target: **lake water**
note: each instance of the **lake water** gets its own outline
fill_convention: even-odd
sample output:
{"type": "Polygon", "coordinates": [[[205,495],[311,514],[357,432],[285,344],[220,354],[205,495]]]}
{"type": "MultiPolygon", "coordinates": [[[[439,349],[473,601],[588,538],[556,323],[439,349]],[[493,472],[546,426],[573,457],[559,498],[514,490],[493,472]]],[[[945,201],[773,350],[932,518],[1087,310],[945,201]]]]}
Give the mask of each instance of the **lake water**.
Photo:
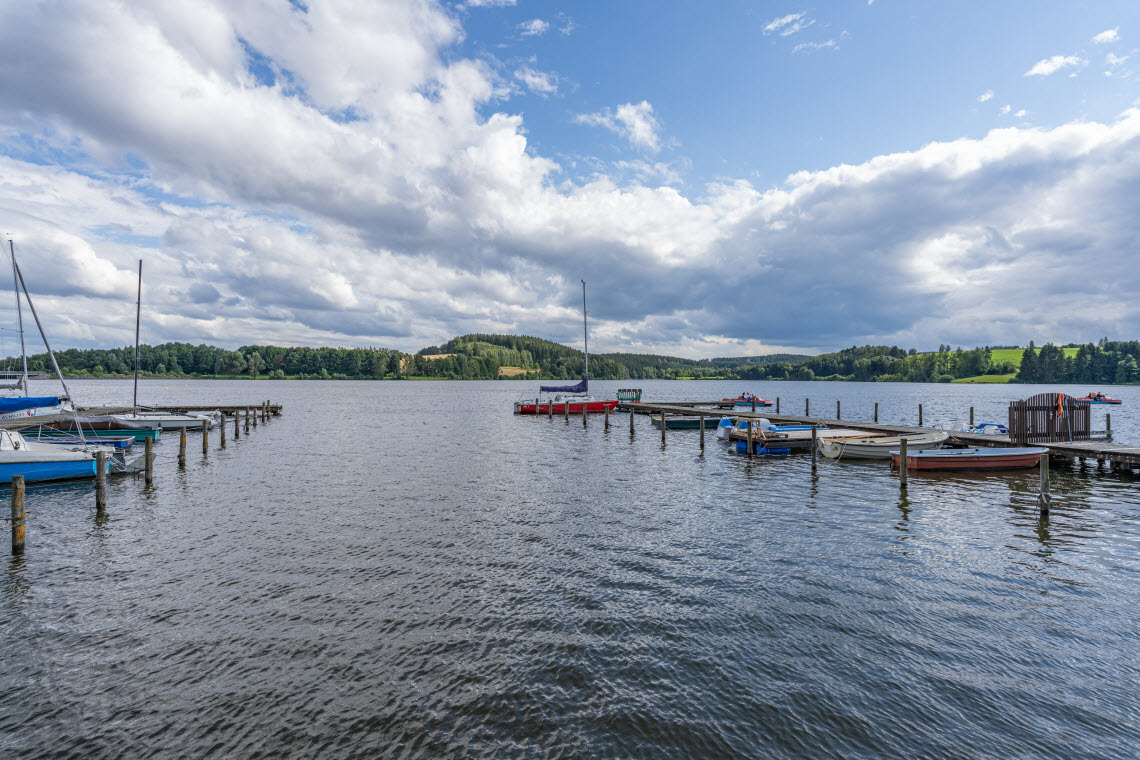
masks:
{"type": "MultiPolygon", "coordinates": [[[[647,419],[591,421],[514,417],[510,404],[538,386],[528,382],[147,381],[139,382],[147,402],[224,403],[282,402],[285,414],[221,449],[214,431],[206,459],[195,434],[185,471],[176,465],[177,437],[162,439],[153,489],[130,477],[110,482],[106,517],[96,518],[91,483],[29,486],[27,553],[5,558],[0,589],[0,757],[187,757],[952,758],[1134,758],[1140,755],[1140,477],[1074,466],[1053,469],[1053,514],[1040,521],[1035,507],[1037,472],[912,476],[906,498],[887,465],[822,461],[813,476],[808,456],[748,459],[710,438],[702,455],[695,432],[670,432],[665,446],[647,419]]],[[[754,391],[799,414],[806,396],[817,414],[869,419],[876,400],[882,421],[916,424],[918,402],[929,426],[975,419],[1005,421],[1007,400],[1064,387],[628,381],[594,384],[601,393],[642,386],[646,400],[701,400],[754,391]]],[[[1118,442],[1139,443],[1140,388],[1104,387],[1126,404],[1094,409],[1094,428],[1109,410],[1118,442]]],[[[83,404],[129,402],[131,381],[71,381],[72,394],[83,404]]]]}

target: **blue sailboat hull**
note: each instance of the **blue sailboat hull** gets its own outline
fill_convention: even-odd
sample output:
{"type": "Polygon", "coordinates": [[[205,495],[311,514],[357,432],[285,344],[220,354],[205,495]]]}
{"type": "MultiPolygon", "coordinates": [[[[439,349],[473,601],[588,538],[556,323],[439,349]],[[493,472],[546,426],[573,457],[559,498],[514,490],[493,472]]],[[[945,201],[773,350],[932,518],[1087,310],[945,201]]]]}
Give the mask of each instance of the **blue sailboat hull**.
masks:
{"type": "MultiPolygon", "coordinates": [[[[96,464],[94,460],[82,460],[78,461],[4,463],[0,464],[0,484],[10,484],[14,475],[23,475],[26,482],[94,477],[96,473],[96,464]]],[[[110,471],[110,461],[108,457],[107,470],[110,471]]]]}

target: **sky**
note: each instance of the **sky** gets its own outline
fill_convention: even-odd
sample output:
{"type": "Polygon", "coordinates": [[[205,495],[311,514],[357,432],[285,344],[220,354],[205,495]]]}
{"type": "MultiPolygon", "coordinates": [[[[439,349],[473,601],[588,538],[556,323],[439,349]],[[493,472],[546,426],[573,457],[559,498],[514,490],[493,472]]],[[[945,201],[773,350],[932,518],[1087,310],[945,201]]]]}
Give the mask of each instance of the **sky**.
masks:
{"type": "MultiPolygon", "coordinates": [[[[53,347],[107,347],[133,344],[138,261],[143,260],[143,342],[389,347],[411,352],[469,332],[525,334],[581,345],[581,279],[588,282],[591,349],[704,357],[826,351],[869,343],[930,348],[1140,338],[1140,4],[1136,0],[960,2],[838,0],[813,4],[732,0],[714,3],[371,0],[53,0],[0,6],[0,214],[53,347]]],[[[0,295],[0,354],[13,352],[14,300],[0,295]]]]}

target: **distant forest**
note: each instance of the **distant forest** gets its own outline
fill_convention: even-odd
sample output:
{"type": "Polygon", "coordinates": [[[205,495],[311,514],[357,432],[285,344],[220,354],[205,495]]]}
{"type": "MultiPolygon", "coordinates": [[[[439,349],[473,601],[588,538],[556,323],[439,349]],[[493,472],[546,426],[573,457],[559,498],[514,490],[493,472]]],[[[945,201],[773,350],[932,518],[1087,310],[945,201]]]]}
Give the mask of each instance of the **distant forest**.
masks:
{"type": "MultiPolygon", "coordinates": [[[[817,356],[778,354],[759,357],[727,357],[697,360],[652,354],[608,353],[590,355],[590,377],[609,380],[664,379],[818,380],[900,382],[948,382],[966,378],[999,382],[1117,384],[1140,382],[1140,341],[1100,341],[1096,343],[1018,347],[953,348],[944,344],[934,353],[889,346],[856,346],[817,356]]],[[[535,337],[471,333],[411,354],[387,348],[301,348],[251,344],[234,351],[211,346],[176,343],[140,346],[140,372],[146,376],[332,379],[389,379],[412,378],[465,379],[579,379],[586,369],[582,351],[535,337]]],[[[55,353],[65,376],[128,376],[133,373],[134,347],[111,349],[69,349],[55,353]]],[[[51,371],[47,353],[29,356],[29,370],[51,371]]],[[[19,359],[7,358],[7,369],[15,369],[19,359]]]]}

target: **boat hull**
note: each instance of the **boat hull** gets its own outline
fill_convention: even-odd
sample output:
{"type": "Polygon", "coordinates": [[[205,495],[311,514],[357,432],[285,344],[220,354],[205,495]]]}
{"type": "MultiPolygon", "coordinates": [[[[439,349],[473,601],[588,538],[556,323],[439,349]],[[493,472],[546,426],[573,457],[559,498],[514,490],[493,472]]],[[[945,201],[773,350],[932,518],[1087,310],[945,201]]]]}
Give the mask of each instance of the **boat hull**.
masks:
{"type": "MultiPolygon", "coordinates": [[[[96,463],[91,457],[78,460],[70,461],[60,461],[18,462],[0,463],[0,484],[10,484],[14,475],[23,475],[26,482],[34,482],[95,477],[96,473],[96,463]]],[[[110,472],[110,459],[106,466],[110,472]]]]}
{"type": "Polygon", "coordinates": [[[1122,400],[1093,400],[1089,399],[1089,404],[1097,404],[1118,405],[1122,404],[1122,400]]]}
{"type": "MultiPolygon", "coordinates": [[[[108,438],[112,439],[129,438],[134,442],[140,442],[148,438],[158,441],[160,429],[129,429],[89,430],[85,428],[82,435],[87,438],[108,438]]],[[[79,437],[74,430],[62,430],[51,428],[25,430],[21,431],[24,437],[31,440],[61,437],[79,437]]]]}
{"type": "Polygon", "coordinates": [[[515,414],[528,415],[563,414],[567,413],[567,405],[569,414],[578,415],[585,413],[603,413],[608,409],[615,409],[619,402],[615,400],[607,400],[603,401],[577,402],[541,402],[537,403],[529,402],[516,402],[515,407],[515,414]]]}
{"type": "MultiPolygon", "coordinates": [[[[1040,448],[999,448],[995,449],[948,449],[924,452],[907,453],[907,470],[986,470],[1023,469],[1037,466],[1046,449],[1040,448]]],[[[892,465],[898,467],[900,463],[900,451],[891,451],[892,465]]]]}
{"type": "Polygon", "coordinates": [[[116,418],[130,423],[157,424],[161,430],[177,429],[200,430],[204,421],[209,429],[214,427],[214,421],[208,417],[203,416],[195,417],[179,415],[141,415],[137,416],[131,415],[116,415],[116,418]]]}
{"type": "MultiPolygon", "coordinates": [[[[900,444],[898,437],[886,437],[880,442],[870,439],[840,440],[834,441],[819,439],[819,450],[822,455],[831,459],[890,459],[892,450],[897,450],[900,444]]],[[[945,433],[939,433],[907,437],[908,454],[914,452],[940,449],[943,444],[950,436],[945,433]]]]}

